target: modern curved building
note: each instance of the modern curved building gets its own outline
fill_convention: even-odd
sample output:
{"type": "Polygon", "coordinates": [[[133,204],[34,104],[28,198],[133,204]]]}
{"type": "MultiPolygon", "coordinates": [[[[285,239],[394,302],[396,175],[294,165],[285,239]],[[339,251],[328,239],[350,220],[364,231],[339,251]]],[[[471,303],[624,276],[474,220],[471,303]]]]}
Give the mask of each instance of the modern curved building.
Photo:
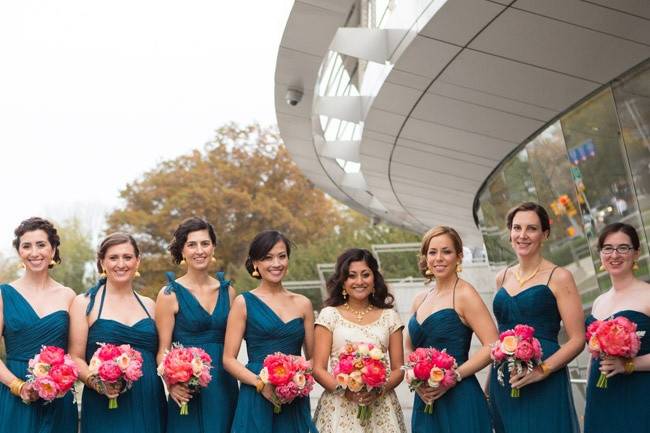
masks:
{"type": "Polygon", "coordinates": [[[634,0],[450,0],[446,1],[410,0],[297,0],[291,11],[279,50],[275,80],[276,109],[281,134],[296,163],[315,184],[331,196],[368,215],[420,233],[439,223],[457,227],[469,246],[486,250],[491,264],[497,265],[514,260],[508,246],[505,214],[516,202],[536,200],[554,212],[551,241],[545,243],[547,256],[572,269],[586,304],[609,283],[605,275],[599,275],[599,259],[595,247],[596,233],[609,221],[626,221],[638,228],[643,237],[640,275],[649,278],[648,243],[650,229],[650,2],[634,0]]]}

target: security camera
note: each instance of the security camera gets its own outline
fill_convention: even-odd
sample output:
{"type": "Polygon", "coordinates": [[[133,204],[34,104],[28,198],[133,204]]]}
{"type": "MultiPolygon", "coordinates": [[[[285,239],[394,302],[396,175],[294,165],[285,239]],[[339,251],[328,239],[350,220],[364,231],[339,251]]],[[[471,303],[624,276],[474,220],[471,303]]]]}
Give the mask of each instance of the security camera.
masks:
{"type": "Polygon", "coordinates": [[[301,101],[303,94],[302,90],[294,89],[289,88],[287,92],[285,98],[287,104],[291,106],[295,106],[301,101]]]}

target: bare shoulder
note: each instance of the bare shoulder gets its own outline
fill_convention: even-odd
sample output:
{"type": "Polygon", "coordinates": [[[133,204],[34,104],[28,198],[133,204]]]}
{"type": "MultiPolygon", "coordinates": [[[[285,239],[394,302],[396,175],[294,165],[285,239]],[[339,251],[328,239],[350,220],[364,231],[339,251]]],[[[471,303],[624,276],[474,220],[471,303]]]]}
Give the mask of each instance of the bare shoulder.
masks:
{"type": "Polygon", "coordinates": [[[414,313],[424,301],[426,297],[430,290],[424,289],[423,290],[417,293],[414,298],[413,301],[411,308],[411,312],[414,313]]]}
{"type": "Polygon", "coordinates": [[[290,299],[302,310],[307,310],[312,311],[313,307],[310,299],[303,295],[291,292],[290,293],[290,299]]]}
{"type": "Polygon", "coordinates": [[[152,309],[155,307],[155,303],[154,300],[147,296],[139,294],[137,294],[138,297],[143,303],[147,309],[152,309]]]}
{"type": "Polygon", "coordinates": [[[473,285],[467,281],[461,278],[458,285],[456,290],[456,294],[457,298],[471,300],[475,299],[480,297],[479,293],[473,285]]]}
{"type": "Polygon", "coordinates": [[[70,303],[71,303],[77,295],[77,293],[71,288],[61,285],[59,289],[59,294],[60,292],[61,296],[65,297],[69,304],[70,303]]]}
{"type": "Polygon", "coordinates": [[[71,304],[71,308],[81,308],[86,309],[90,302],[90,297],[85,295],[86,294],[78,294],[73,299],[71,304]]]}
{"type": "Polygon", "coordinates": [[[232,303],[237,295],[237,291],[231,284],[228,288],[228,293],[231,304],[232,303]]]}
{"type": "Polygon", "coordinates": [[[569,285],[575,285],[573,274],[565,268],[560,266],[557,266],[551,270],[552,274],[549,281],[563,287],[569,285]]]}
{"type": "Polygon", "coordinates": [[[246,312],[246,302],[244,297],[243,294],[239,294],[233,299],[231,307],[231,311],[240,312],[246,312]]]}
{"type": "Polygon", "coordinates": [[[509,267],[505,267],[496,274],[495,280],[496,286],[499,286],[503,284],[503,280],[504,281],[508,271],[509,267]]]}

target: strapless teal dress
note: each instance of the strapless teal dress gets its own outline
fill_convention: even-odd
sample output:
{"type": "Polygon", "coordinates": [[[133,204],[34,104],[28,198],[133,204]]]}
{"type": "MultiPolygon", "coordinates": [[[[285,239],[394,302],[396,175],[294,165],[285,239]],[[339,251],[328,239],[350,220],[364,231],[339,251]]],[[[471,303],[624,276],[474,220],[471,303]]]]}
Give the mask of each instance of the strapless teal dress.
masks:
{"type": "Polygon", "coordinates": [[[237,381],[223,369],[223,347],[227,318],[230,308],[229,291],[230,281],[225,280],[223,272],[218,272],[217,279],[221,282],[217,303],[214,310],[211,314],[204,309],[196,298],[187,288],[176,282],[172,273],[168,273],[167,293],[173,292],[176,296],[179,308],[175,321],[172,340],[186,347],[199,347],[206,351],[212,359],[211,380],[209,386],[194,394],[188,405],[189,415],[180,415],[178,405],[170,398],[168,402],[167,414],[168,420],[167,433],[226,433],[230,432],[237,401],[238,391],[237,381]]]}
{"type": "MultiPolygon", "coordinates": [[[[0,288],[3,304],[4,329],[3,334],[6,351],[6,367],[20,379],[25,379],[29,360],[40,351],[43,345],[57,346],[67,351],[69,319],[67,311],[62,310],[51,313],[41,318],[23,296],[12,285],[2,284],[0,288]]],[[[77,433],[78,410],[71,393],[48,404],[40,400],[27,405],[10,393],[6,386],[0,385],[0,433],[77,433]]]]}
{"type": "MultiPolygon", "coordinates": [[[[254,294],[247,292],[242,295],[245,299],[247,314],[245,336],[249,361],[246,367],[256,375],[262,368],[265,357],[270,354],[277,352],[296,355],[300,355],[304,337],[304,324],[302,318],[297,318],[285,323],[278,317],[276,313],[254,294]]],[[[280,414],[274,415],[273,410],[273,405],[250,385],[242,384],[240,391],[231,433],[318,433],[311,419],[309,398],[296,398],[292,403],[283,405],[280,414]]]]}
{"type": "MultiPolygon", "coordinates": [[[[439,399],[434,402],[432,415],[424,413],[424,402],[415,393],[411,423],[412,433],[492,433],[492,426],[488,406],[476,376],[472,376],[466,378],[449,390],[439,399]]],[[[473,331],[463,323],[453,308],[448,308],[432,313],[420,324],[414,315],[408,323],[409,334],[414,348],[427,347],[433,347],[440,350],[447,349],[447,353],[455,357],[459,366],[468,359],[468,357],[473,331]]]]}
{"type": "MultiPolygon", "coordinates": [[[[585,416],[585,433],[608,433],[613,432],[636,433],[650,433],[650,413],[646,399],[650,390],[650,371],[636,371],[629,375],[619,374],[608,379],[607,388],[603,389],[595,387],[600,373],[599,368],[600,362],[597,358],[591,361],[587,390],[587,398],[585,416]]],[[[630,310],[624,310],[614,314],[614,316],[623,316],[637,324],[637,330],[646,332],[645,336],[641,338],[641,346],[637,356],[642,356],[650,353],[650,317],[641,312],[630,310]]],[[[587,325],[591,324],[596,319],[590,315],[587,319],[587,325]]]]}
{"type": "MultiPolygon", "coordinates": [[[[504,368],[505,378],[505,387],[498,383],[496,371],[492,367],[489,388],[496,433],[579,433],[579,426],[574,406],[568,372],[566,368],[555,371],[545,379],[521,388],[520,398],[511,398],[508,371],[504,368]]],[[[561,319],[555,297],[547,284],[540,284],[531,287],[513,297],[502,287],[494,297],[493,308],[500,333],[519,324],[526,324],[535,328],[535,337],[540,341],[543,351],[543,360],[559,350],[558,337],[561,319]]]]}
{"type": "MultiPolygon", "coordinates": [[[[102,290],[98,316],[89,329],[86,350],[86,359],[88,363],[98,347],[97,343],[128,344],[141,353],[143,360],[143,376],[133,384],[132,388],[118,397],[118,409],[108,409],[108,398],[88,388],[84,388],[82,399],[81,433],[164,433],[166,424],[166,404],[163,385],[156,371],[156,358],[158,341],[155,323],[138,297],[134,295],[148,316],[130,326],[113,320],[101,318],[106,292],[102,290]]],[[[87,311],[88,315],[92,309],[97,293],[106,281],[102,279],[98,285],[90,289],[87,294],[91,298],[87,311]]]]}

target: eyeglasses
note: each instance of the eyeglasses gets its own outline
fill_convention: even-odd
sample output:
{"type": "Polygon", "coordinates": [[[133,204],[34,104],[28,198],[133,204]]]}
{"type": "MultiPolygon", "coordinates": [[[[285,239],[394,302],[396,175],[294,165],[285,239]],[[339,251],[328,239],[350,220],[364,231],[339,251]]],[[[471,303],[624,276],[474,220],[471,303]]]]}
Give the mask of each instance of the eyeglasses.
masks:
{"type": "Polygon", "coordinates": [[[615,250],[618,254],[623,255],[629,254],[632,250],[634,250],[633,246],[625,244],[623,244],[615,247],[613,246],[608,245],[601,248],[600,252],[604,255],[610,255],[614,253],[615,250]]]}

